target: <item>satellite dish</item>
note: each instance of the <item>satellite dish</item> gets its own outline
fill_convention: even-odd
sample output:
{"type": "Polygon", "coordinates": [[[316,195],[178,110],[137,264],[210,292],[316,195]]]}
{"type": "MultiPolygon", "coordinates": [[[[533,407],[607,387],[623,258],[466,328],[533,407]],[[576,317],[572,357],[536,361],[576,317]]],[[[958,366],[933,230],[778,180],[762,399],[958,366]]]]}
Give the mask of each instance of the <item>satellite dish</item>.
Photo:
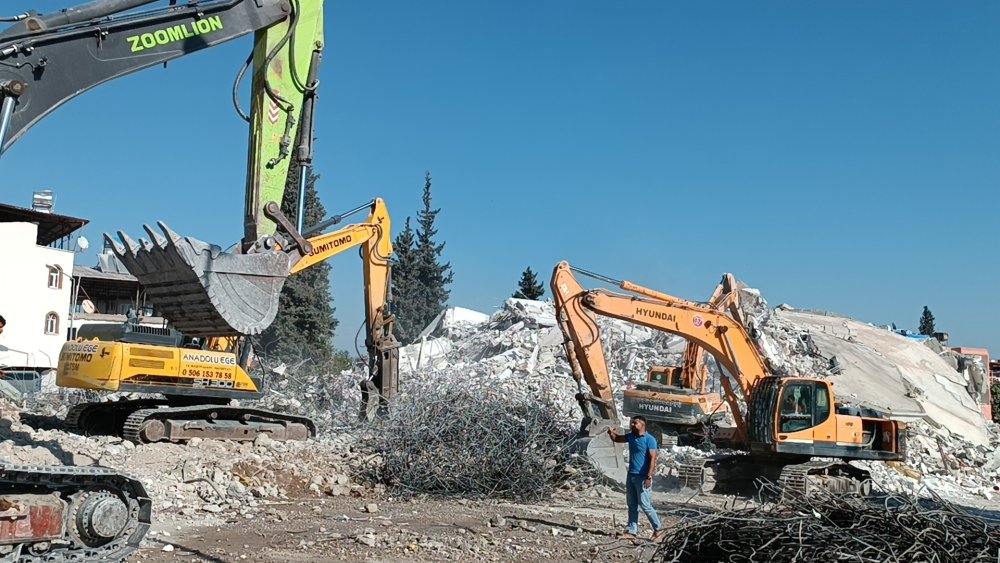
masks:
{"type": "Polygon", "coordinates": [[[96,308],[92,301],[88,299],[84,299],[81,304],[81,307],[84,312],[90,314],[95,312],[96,308]]]}
{"type": "Polygon", "coordinates": [[[83,236],[77,237],[77,245],[80,250],[86,251],[89,247],[89,241],[83,236]]]}

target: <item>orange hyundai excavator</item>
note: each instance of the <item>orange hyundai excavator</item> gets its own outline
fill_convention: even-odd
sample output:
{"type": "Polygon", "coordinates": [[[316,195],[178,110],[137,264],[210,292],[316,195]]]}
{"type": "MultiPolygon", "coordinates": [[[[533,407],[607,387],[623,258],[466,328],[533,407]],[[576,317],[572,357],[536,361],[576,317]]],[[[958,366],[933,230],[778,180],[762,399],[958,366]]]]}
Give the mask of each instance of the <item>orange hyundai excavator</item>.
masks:
{"type": "MultiPolygon", "coordinates": [[[[645,381],[623,392],[623,414],[628,417],[642,415],[648,422],[648,428],[662,447],[670,447],[682,441],[688,443],[702,439],[698,434],[706,422],[724,415],[725,411],[719,408],[725,405],[719,392],[708,392],[709,375],[703,360],[704,353],[694,342],[689,342],[685,350],[684,363],[681,367],[653,366],[647,372],[645,381]]],[[[600,329],[592,315],[577,309],[569,309],[553,287],[556,310],[571,366],[577,381],[605,382],[609,386],[611,379],[601,343],[600,329]]],[[[616,285],[623,290],[666,302],[677,301],[675,297],[625,281],[615,280],[587,271],[588,276],[616,285]]],[[[731,285],[720,284],[712,298],[712,306],[723,307],[732,300],[731,285]]]]}
{"type": "MultiPolygon", "coordinates": [[[[648,422],[647,428],[653,433],[661,447],[666,448],[679,444],[693,445],[704,440],[704,429],[726,415],[725,403],[720,393],[708,390],[710,375],[705,361],[706,353],[694,341],[687,341],[681,366],[653,366],[648,370],[646,381],[623,391],[623,414],[627,417],[639,415],[644,416],[648,422]]],[[[717,310],[738,311],[738,294],[735,277],[726,274],[708,301],[708,306],[717,310]]],[[[618,283],[620,288],[668,302],[679,301],[676,297],[638,286],[629,282],[604,279],[611,283],[618,283]]],[[[589,275],[599,278],[603,277],[589,272],[589,275]]]]}
{"type": "MultiPolygon", "coordinates": [[[[868,492],[871,484],[868,472],[845,462],[851,460],[904,461],[906,424],[884,418],[855,416],[837,405],[832,382],[813,377],[778,377],[770,374],[766,364],[741,323],[719,310],[689,301],[656,299],[647,296],[625,295],[602,289],[584,290],[573,273],[590,274],[562,262],[554,268],[551,285],[560,314],[570,331],[593,323],[592,314],[599,314],[674,334],[694,342],[711,355],[736,383],[736,388],[726,376],[721,379],[725,399],[729,403],[736,426],[731,445],[741,451],[682,465],[681,477],[689,487],[701,488],[713,478],[723,489],[742,489],[763,477],[804,492],[816,487],[839,492],[868,492]],[[833,458],[814,462],[812,457],[833,458]],[[745,415],[740,399],[746,402],[745,415]]],[[[583,429],[596,438],[593,429],[619,425],[609,380],[600,380],[582,372],[594,395],[577,396],[586,417],[583,429]]],[[[618,453],[592,446],[598,465],[621,466],[621,460],[608,457],[618,453]]],[[[599,346],[582,347],[574,343],[570,352],[571,365],[582,356],[601,353],[599,346]]],[[[624,289],[633,285],[615,280],[624,289]]]]}

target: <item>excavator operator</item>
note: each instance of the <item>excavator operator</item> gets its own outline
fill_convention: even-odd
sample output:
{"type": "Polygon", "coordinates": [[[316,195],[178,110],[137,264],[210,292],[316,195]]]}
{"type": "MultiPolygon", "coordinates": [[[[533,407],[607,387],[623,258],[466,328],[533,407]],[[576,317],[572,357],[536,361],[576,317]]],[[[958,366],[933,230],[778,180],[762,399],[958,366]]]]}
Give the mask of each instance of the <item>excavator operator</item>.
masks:
{"type": "Polygon", "coordinates": [[[812,426],[812,405],[809,395],[811,390],[805,385],[792,385],[786,391],[781,411],[782,423],[782,432],[793,432],[812,426]]]}

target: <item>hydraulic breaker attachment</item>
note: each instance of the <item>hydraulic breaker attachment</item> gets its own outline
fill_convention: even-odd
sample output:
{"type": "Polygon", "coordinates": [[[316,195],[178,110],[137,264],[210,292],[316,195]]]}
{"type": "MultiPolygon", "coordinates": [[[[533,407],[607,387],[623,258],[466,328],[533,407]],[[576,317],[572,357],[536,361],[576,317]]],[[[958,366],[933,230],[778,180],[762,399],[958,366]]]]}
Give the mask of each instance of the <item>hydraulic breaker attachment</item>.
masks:
{"type": "Polygon", "coordinates": [[[179,331],[189,336],[258,335],[272,323],[277,313],[280,293],[286,278],[299,255],[280,251],[266,245],[260,245],[244,254],[226,252],[220,247],[189,237],[180,237],[160,221],[161,235],[148,225],[143,225],[151,240],[139,239],[138,243],[119,230],[120,245],[108,235],[104,235],[114,253],[145,289],[147,299],[179,331]]]}

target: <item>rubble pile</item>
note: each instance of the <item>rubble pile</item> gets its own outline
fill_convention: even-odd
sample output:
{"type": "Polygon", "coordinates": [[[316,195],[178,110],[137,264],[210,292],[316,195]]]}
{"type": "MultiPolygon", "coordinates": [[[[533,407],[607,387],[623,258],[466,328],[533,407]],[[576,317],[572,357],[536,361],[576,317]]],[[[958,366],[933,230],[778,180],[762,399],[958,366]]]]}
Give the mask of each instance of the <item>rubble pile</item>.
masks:
{"type": "Polygon", "coordinates": [[[959,361],[955,354],[933,339],[915,340],[882,328],[830,313],[797,310],[785,304],[771,310],[759,291],[740,284],[741,320],[755,339],[773,372],[777,374],[820,377],[833,382],[838,403],[872,408],[907,423],[907,460],[905,464],[861,463],[883,489],[895,492],[916,492],[925,487],[953,495],[972,494],[989,499],[1000,492],[1000,459],[994,459],[1000,440],[995,427],[983,418],[978,400],[983,385],[972,368],[961,372],[957,368],[974,364],[959,361]]]}
{"type": "Polygon", "coordinates": [[[973,381],[972,370],[959,371],[955,353],[940,346],[935,339],[914,340],[885,329],[832,313],[800,310],[784,305],[771,310],[758,290],[744,287],[740,292],[742,321],[756,341],[774,374],[822,377],[832,381],[838,402],[871,408],[903,421],[923,420],[934,426],[946,427],[974,443],[987,446],[989,439],[980,405],[982,382],[973,381]]]}
{"type": "Polygon", "coordinates": [[[268,505],[294,494],[325,496],[367,496],[380,493],[382,489],[363,485],[353,478],[370,461],[357,452],[355,438],[348,434],[322,436],[317,440],[302,442],[276,442],[263,435],[254,442],[243,443],[192,439],[186,445],[163,443],[137,445],[124,439],[107,436],[84,436],[55,429],[56,423],[45,423],[37,415],[30,417],[31,425],[22,423],[20,409],[11,403],[0,401],[0,462],[19,465],[99,465],[114,468],[141,479],[154,502],[159,519],[205,518],[215,514],[253,518],[269,511],[268,505]]]}
{"type": "Polygon", "coordinates": [[[940,498],[919,502],[908,496],[891,496],[876,504],[860,497],[814,492],[807,498],[767,485],[763,492],[781,501],[719,512],[685,520],[669,531],[657,548],[651,560],[659,562],[689,561],[693,562],[746,561],[790,562],[795,561],[854,561],[865,563],[932,561],[937,562],[976,562],[995,561],[1000,548],[1000,524],[966,512],[940,498]]]}
{"type": "MultiPolygon", "coordinates": [[[[105,465],[136,474],[149,484],[154,499],[169,512],[210,512],[223,505],[239,511],[253,511],[266,499],[279,498],[296,486],[320,495],[368,494],[372,483],[422,482],[416,489],[485,494],[541,483],[553,487],[577,468],[560,457],[565,438],[577,430],[581,414],[574,395],[584,389],[573,379],[551,302],[509,299],[490,316],[456,308],[445,310],[416,343],[400,349],[400,397],[379,443],[358,421],[364,364],[346,370],[307,363],[278,367],[268,365],[266,397],[259,406],[310,417],[319,424],[319,440],[302,443],[273,443],[263,439],[254,444],[206,442],[195,445],[152,444],[139,446],[111,437],[86,437],[62,431],[58,421],[73,402],[108,398],[63,389],[31,404],[37,419],[23,425],[10,403],[0,414],[0,459],[7,463],[105,465]],[[489,434],[491,427],[505,442],[488,460],[520,459],[520,469],[542,466],[545,478],[476,481],[463,466],[441,464],[436,460],[479,450],[455,437],[495,444],[498,436],[489,434]],[[528,456],[545,432],[558,437],[560,447],[544,442],[544,455],[528,456]],[[426,465],[399,463],[414,456],[439,463],[435,473],[426,465]],[[441,479],[449,469],[467,481],[446,486],[441,479]],[[518,436],[510,428],[531,419],[530,434],[518,436]],[[372,481],[372,467],[382,467],[384,472],[372,481]]],[[[1000,493],[1000,459],[997,428],[984,422],[975,397],[981,386],[971,368],[961,373],[947,350],[844,317],[783,307],[771,310],[758,290],[741,287],[741,318],[776,374],[820,376],[832,381],[839,402],[877,409],[909,424],[907,463],[863,463],[883,490],[908,493],[930,488],[941,493],[972,494],[989,499],[1000,493]]],[[[612,319],[597,317],[619,411],[627,384],[642,381],[652,365],[680,365],[685,344],[681,338],[612,319]]],[[[704,454],[694,448],[677,448],[661,455],[661,471],[669,472],[673,461],[704,454]]],[[[718,378],[717,366],[707,362],[718,378]]]]}
{"type": "MultiPolygon", "coordinates": [[[[530,398],[550,406],[557,418],[573,425],[580,423],[580,409],[574,397],[579,390],[566,359],[562,333],[556,325],[553,303],[510,298],[499,310],[482,322],[441,323],[432,327],[427,339],[402,348],[400,356],[401,389],[412,392],[449,386],[472,388],[501,389],[505,395],[514,398],[530,398]]],[[[680,338],[609,318],[599,317],[598,322],[619,411],[623,392],[627,384],[644,380],[646,371],[654,365],[678,365],[682,358],[685,342],[680,338]]]]}
{"type": "MultiPolygon", "coordinates": [[[[967,380],[948,359],[948,354],[929,343],[912,340],[884,329],[828,313],[797,311],[786,305],[772,310],[758,290],[740,284],[741,320],[748,328],[775,374],[820,376],[832,380],[840,403],[877,409],[908,424],[908,463],[902,464],[855,462],[869,469],[883,490],[909,493],[928,486],[942,492],[991,498],[1000,492],[1000,459],[994,460],[998,436],[982,417],[967,380]]],[[[580,420],[580,411],[574,397],[578,387],[571,377],[551,303],[508,299],[500,310],[481,322],[440,323],[427,332],[428,339],[406,347],[401,355],[402,386],[414,390],[461,386],[471,388],[501,389],[510,397],[531,397],[551,407],[556,417],[572,425],[580,420]]],[[[685,340],[615,320],[597,317],[618,403],[627,383],[642,378],[651,365],[680,365],[685,340]]],[[[668,472],[672,462],[706,454],[691,447],[661,454],[662,470],[668,472]]],[[[718,376],[716,364],[710,360],[707,365],[718,376]]]]}
{"type": "Polygon", "coordinates": [[[357,425],[361,406],[361,394],[359,385],[362,380],[363,367],[340,371],[330,364],[319,364],[305,362],[293,367],[279,366],[266,372],[264,397],[255,404],[262,408],[309,417],[315,423],[320,434],[341,432],[357,425]]]}

